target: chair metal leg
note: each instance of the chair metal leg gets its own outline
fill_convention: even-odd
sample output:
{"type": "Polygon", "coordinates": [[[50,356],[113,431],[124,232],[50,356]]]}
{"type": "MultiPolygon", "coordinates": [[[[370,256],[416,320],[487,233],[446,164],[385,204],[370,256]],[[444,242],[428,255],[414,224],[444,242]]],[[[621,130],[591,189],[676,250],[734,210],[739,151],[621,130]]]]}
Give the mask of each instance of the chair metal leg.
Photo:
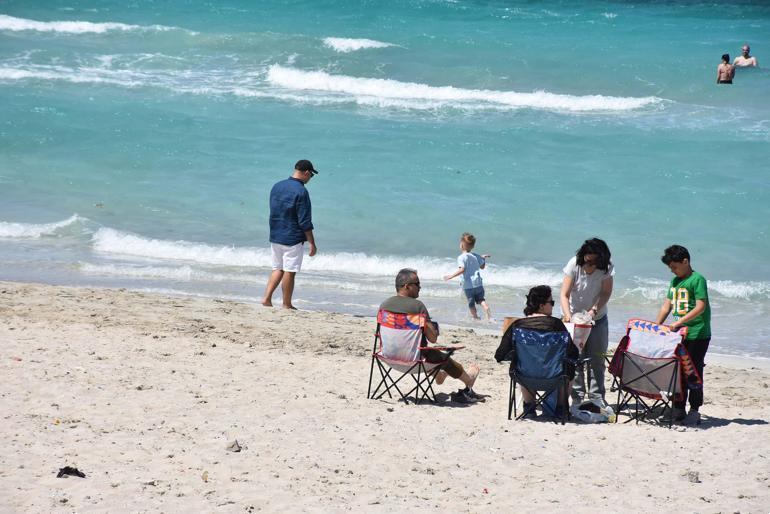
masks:
{"type": "Polygon", "coordinates": [[[513,403],[514,419],[518,419],[517,406],[517,400],[516,396],[517,392],[517,382],[514,378],[511,385],[512,389],[513,399],[513,403]]]}
{"type": "MultiPolygon", "coordinates": [[[[568,404],[569,403],[567,391],[568,383],[565,377],[560,388],[559,395],[562,401],[561,405],[562,409],[562,425],[565,425],[568,418],[569,411],[568,404]]],[[[557,400],[557,408],[559,404],[557,400]]]]}
{"type": "Polygon", "coordinates": [[[379,339],[380,330],[380,326],[378,322],[378,325],[375,334],[372,352],[372,361],[370,367],[370,372],[368,389],[367,394],[367,399],[371,399],[371,388],[372,382],[375,357],[377,350],[377,343],[379,339]]]}
{"type": "Polygon", "coordinates": [[[374,364],[375,358],[373,354],[370,369],[369,381],[367,393],[367,399],[371,399],[371,391],[373,375],[374,364]]]}

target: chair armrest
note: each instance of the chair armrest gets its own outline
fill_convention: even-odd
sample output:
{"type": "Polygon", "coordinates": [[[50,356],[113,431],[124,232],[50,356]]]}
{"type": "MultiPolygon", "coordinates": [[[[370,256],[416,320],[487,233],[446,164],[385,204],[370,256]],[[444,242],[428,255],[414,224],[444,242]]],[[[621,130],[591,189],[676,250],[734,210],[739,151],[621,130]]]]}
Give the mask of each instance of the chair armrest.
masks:
{"type": "Polygon", "coordinates": [[[450,352],[450,353],[460,349],[466,348],[463,346],[428,346],[422,347],[422,346],[418,348],[421,350],[436,350],[450,352]]]}
{"type": "Polygon", "coordinates": [[[591,357],[587,357],[575,359],[565,357],[562,361],[567,362],[576,366],[581,366],[591,361],[591,357]]]}

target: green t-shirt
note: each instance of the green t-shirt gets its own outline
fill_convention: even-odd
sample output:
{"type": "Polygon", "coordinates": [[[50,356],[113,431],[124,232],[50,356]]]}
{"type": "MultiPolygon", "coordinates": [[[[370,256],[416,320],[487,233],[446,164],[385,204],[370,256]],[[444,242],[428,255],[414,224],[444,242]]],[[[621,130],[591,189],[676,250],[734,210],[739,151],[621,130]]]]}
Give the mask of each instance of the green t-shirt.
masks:
{"type": "Polygon", "coordinates": [[[711,328],[710,324],[711,318],[706,279],[694,270],[689,277],[684,278],[674,277],[671,281],[667,296],[672,305],[672,314],[675,321],[689,313],[696,305],[696,300],[702,300],[706,302],[705,310],[698,316],[684,324],[688,327],[687,340],[711,338],[711,328]]]}

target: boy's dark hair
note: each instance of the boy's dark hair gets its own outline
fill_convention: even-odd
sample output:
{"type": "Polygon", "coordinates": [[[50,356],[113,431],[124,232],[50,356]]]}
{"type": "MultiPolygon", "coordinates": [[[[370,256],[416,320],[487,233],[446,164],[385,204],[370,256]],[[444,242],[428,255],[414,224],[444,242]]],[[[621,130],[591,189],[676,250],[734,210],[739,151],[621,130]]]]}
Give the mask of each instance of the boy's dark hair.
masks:
{"type": "Polygon", "coordinates": [[[611,263],[611,253],[606,243],[602,240],[598,238],[591,238],[593,239],[586,240],[576,253],[576,264],[582,267],[585,263],[585,255],[597,255],[597,269],[607,272],[611,263]]]}
{"type": "Polygon", "coordinates": [[[547,285],[540,285],[531,288],[528,294],[526,295],[527,303],[524,309],[524,314],[528,316],[537,312],[541,305],[545,304],[552,295],[552,289],[547,285]]]}
{"type": "Polygon", "coordinates": [[[683,262],[685,259],[690,260],[690,256],[689,252],[685,247],[678,245],[672,245],[665,249],[664,254],[661,258],[661,260],[664,264],[668,265],[672,262],[683,262]]]}
{"type": "Polygon", "coordinates": [[[416,270],[408,268],[404,268],[399,271],[395,279],[395,287],[397,292],[413,279],[417,274],[416,270]]]}
{"type": "Polygon", "coordinates": [[[728,55],[727,53],[722,55],[722,61],[726,63],[729,63],[730,59],[729,53],[728,55]]]}
{"type": "Polygon", "coordinates": [[[468,247],[469,249],[473,249],[475,247],[476,239],[474,235],[466,232],[462,234],[461,239],[468,247]]]}

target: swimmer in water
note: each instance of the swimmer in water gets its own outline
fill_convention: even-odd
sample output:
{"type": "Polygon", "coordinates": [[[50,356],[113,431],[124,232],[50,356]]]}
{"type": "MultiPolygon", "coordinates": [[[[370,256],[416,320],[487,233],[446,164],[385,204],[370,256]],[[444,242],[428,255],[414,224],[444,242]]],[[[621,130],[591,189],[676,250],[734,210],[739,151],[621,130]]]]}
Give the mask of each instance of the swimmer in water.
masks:
{"type": "Polygon", "coordinates": [[[722,62],[718,65],[717,74],[717,84],[732,84],[732,80],[734,76],[735,72],[735,67],[730,64],[730,58],[729,54],[722,54],[722,62]]]}
{"type": "Polygon", "coordinates": [[[733,65],[739,67],[758,67],[758,63],[756,57],[750,55],[750,48],[748,44],[745,44],[742,48],[742,54],[734,59],[733,65]]]}

